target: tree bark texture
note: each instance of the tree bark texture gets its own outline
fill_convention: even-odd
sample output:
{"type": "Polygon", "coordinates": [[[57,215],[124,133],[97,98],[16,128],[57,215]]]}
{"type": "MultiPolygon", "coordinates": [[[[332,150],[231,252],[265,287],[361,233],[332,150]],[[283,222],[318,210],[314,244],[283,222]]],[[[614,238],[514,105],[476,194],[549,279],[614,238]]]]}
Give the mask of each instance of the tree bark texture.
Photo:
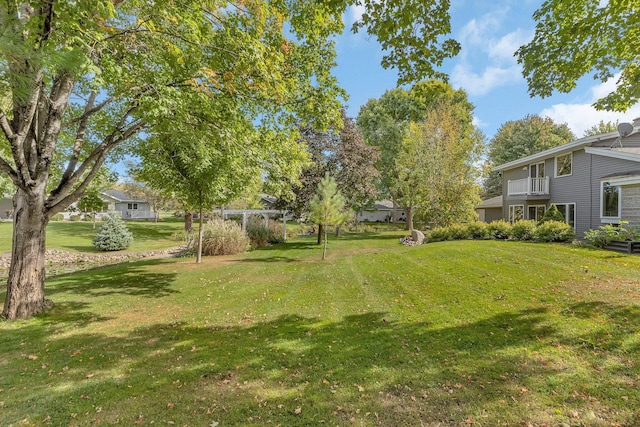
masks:
{"type": "Polygon", "coordinates": [[[12,257],[7,284],[7,292],[3,312],[3,317],[9,320],[30,317],[41,312],[53,303],[44,297],[46,227],[48,220],[44,204],[44,192],[36,188],[31,191],[18,190],[14,198],[14,225],[12,251],[12,257]]]}
{"type": "Polygon", "coordinates": [[[323,224],[319,224],[318,228],[318,232],[317,243],[319,246],[322,242],[322,237],[324,232],[325,226],[324,228],[323,224]]]}
{"type": "Polygon", "coordinates": [[[188,233],[192,232],[193,230],[193,213],[191,212],[185,212],[185,217],[184,231],[188,233]]]}

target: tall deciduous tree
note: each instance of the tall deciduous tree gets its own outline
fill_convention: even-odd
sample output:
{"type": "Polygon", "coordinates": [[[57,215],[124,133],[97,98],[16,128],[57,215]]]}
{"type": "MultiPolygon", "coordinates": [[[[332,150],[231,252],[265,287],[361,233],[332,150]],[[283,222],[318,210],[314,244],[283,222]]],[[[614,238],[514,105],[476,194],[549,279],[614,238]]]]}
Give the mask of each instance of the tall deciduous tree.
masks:
{"type": "MultiPolygon", "coordinates": [[[[274,136],[309,117],[330,122],[338,120],[338,96],[343,94],[331,72],[336,54],[331,36],[343,30],[342,15],[350,4],[364,6],[365,12],[353,29],[364,29],[379,40],[385,50],[384,67],[397,67],[402,82],[438,73],[432,68],[459,51],[457,42],[442,39],[449,30],[448,0],[340,0],[328,2],[291,2],[196,0],[121,1],[107,0],[81,1],[44,0],[31,2],[5,2],[0,5],[0,124],[4,148],[10,147],[9,159],[0,155],[0,171],[9,176],[17,190],[13,247],[3,317],[11,319],[30,316],[43,310],[49,303],[44,296],[45,227],[51,217],[79,199],[108,156],[153,132],[158,124],[178,118],[189,123],[187,109],[196,115],[214,107],[222,96],[241,104],[242,119],[260,123],[274,136]],[[60,174],[53,174],[54,163],[60,166],[60,174]]],[[[228,123],[217,123],[222,130],[228,123]]]]}
{"type": "Polygon", "coordinates": [[[324,244],[323,249],[322,259],[326,259],[327,239],[327,228],[331,225],[340,225],[348,218],[349,213],[344,211],[345,201],[343,196],[338,188],[336,181],[327,173],[320,182],[317,188],[317,193],[310,202],[310,219],[319,225],[322,232],[324,244]]]}
{"type": "Polygon", "coordinates": [[[416,84],[410,90],[394,89],[386,92],[378,99],[369,100],[361,109],[357,119],[358,124],[362,130],[367,144],[379,147],[381,152],[381,156],[376,168],[381,172],[380,188],[383,194],[397,202],[403,210],[407,219],[407,228],[411,230],[412,224],[411,220],[416,206],[408,202],[412,199],[400,192],[404,187],[401,183],[402,178],[396,160],[404,148],[403,141],[408,132],[410,123],[415,122],[419,123],[423,122],[429,112],[444,104],[452,106],[451,114],[463,131],[469,135],[473,132],[472,119],[473,106],[467,99],[466,93],[462,90],[455,90],[447,83],[435,80],[428,80],[416,84]]]}
{"type": "Polygon", "coordinates": [[[483,198],[491,198],[502,194],[502,182],[501,175],[497,172],[491,171],[492,167],[502,164],[569,142],[575,138],[567,124],[557,124],[547,117],[543,118],[537,115],[529,115],[524,118],[504,123],[490,142],[487,155],[486,170],[486,177],[483,184],[483,198]]]}
{"type": "Polygon", "coordinates": [[[617,120],[615,123],[610,121],[605,123],[602,119],[598,124],[594,125],[588,129],[584,131],[583,137],[592,136],[612,132],[616,132],[619,123],[617,120]]]}
{"type": "Polygon", "coordinates": [[[554,90],[566,93],[574,89],[578,80],[585,75],[592,74],[594,78],[604,82],[620,73],[615,90],[594,103],[596,108],[617,111],[624,111],[640,100],[640,59],[637,48],[640,44],[640,33],[637,26],[640,21],[640,9],[636,1],[620,0],[603,1],[599,0],[546,0],[533,16],[537,23],[535,35],[532,41],[517,51],[519,62],[523,64],[523,73],[528,80],[529,91],[532,96],[550,96],[554,90]]]}
{"type": "Polygon", "coordinates": [[[105,203],[100,196],[98,190],[94,188],[86,190],[82,197],[78,200],[77,205],[78,208],[81,212],[90,213],[92,214],[93,230],[96,226],[96,213],[101,211],[105,204],[105,203]]]}

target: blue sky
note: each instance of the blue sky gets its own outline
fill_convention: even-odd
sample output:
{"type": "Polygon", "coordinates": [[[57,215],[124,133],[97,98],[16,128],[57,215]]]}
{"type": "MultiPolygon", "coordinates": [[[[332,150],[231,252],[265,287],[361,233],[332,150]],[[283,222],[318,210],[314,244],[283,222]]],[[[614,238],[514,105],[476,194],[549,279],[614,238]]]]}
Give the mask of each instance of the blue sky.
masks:
{"type": "MultiPolygon", "coordinates": [[[[532,18],[533,13],[540,5],[542,1],[524,0],[452,0],[451,12],[452,20],[452,37],[462,44],[461,53],[455,58],[447,61],[441,69],[450,76],[450,82],[456,89],[463,88],[467,93],[470,101],[475,105],[474,121],[486,135],[488,139],[492,138],[503,123],[523,118],[528,114],[536,114],[552,118],[557,123],[567,123],[577,137],[582,137],[585,130],[602,120],[628,122],[640,116],[640,104],[623,113],[617,113],[597,111],[590,106],[596,99],[611,91],[615,81],[603,83],[588,76],[581,79],[576,89],[568,94],[556,94],[544,99],[530,97],[520,66],[513,54],[518,47],[526,43],[533,37],[535,24],[532,18]]],[[[334,72],[343,88],[349,93],[348,114],[354,118],[369,98],[378,98],[387,90],[396,87],[396,74],[394,70],[385,70],[379,65],[382,54],[379,45],[365,34],[353,34],[348,30],[337,39],[338,65],[334,72]]],[[[345,24],[348,29],[361,11],[352,7],[345,16],[345,24]]]]}

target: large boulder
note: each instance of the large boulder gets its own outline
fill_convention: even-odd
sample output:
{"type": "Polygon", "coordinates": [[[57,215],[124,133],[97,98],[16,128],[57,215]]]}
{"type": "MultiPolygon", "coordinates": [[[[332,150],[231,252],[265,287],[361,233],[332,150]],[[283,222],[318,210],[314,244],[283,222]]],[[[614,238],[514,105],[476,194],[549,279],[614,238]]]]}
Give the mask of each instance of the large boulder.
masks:
{"type": "Polygon", "coordinates": [[[424,243],[425,239],[425,234],[418,230],[412,230],[411,235],[412,240],[418,244],[420,245],[424,243]]]}

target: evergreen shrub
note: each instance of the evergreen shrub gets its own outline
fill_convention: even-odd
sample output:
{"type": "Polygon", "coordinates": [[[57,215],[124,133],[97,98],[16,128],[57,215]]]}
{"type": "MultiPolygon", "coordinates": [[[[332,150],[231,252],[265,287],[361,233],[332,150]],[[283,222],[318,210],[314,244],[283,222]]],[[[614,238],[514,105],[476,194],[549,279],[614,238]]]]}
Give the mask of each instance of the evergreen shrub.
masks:
{"type": "Polygon", "coordinates": [[[104,222],[98,230],[93,240],[93,246],[98,249],[104,251],[115,251],[127,249],[133,241],[133,236],[120,216],[116,213],[111,213],[106,218],[104,222]]]}
{"type": "Polygon", "coordinates": [[[64,216],[61,214],[56,214],[49,220],[52,221],[62,221],[64,220],[64,216]]]}
{"type": "Polygon", "coordinates": [[[541,220],[539,220],[538,225],[542,224],[546,222],[551,221],[565,222],[565,218],[563,214],[558,210],[555,204],[552,204],[545,212],[541,220]]]}
{"type": "Polygon", "coordinates": [[[512,226],[504,220],[500,220],[498,221],[494,221],[489,223],[487,227],[489,236],[492,238],[501,240],[508,239],[510,236],[512,226]]]}
{"type": "Polygon", "coordinates": [[[533,220],[520,220],[513,225],[511,229],[511,238],[515,240],[533,240],[536,227],[536,222],[533,220]]]}
{"type": "Polygon", "coordinates": [[[80,221],[81,218],[80,215],[76,214],[70,216],[70,221],[71,221],[75,222],[80,221]]]}
{"type": "Polygon", "coordinates": [[[575,238],[575,232],[572,226],[563,221],[555,221],[551,220],[538,225],[534,233],[534,239],[544,242],[568,242],[575,238]]]}
{"type": "Polygon", "coordinates": [[[475,221],[468,224],[467,227],[470,235],[472,239],[485,239],[489,237],[488,228],[488,224],[480,221],[475,221]]]}

